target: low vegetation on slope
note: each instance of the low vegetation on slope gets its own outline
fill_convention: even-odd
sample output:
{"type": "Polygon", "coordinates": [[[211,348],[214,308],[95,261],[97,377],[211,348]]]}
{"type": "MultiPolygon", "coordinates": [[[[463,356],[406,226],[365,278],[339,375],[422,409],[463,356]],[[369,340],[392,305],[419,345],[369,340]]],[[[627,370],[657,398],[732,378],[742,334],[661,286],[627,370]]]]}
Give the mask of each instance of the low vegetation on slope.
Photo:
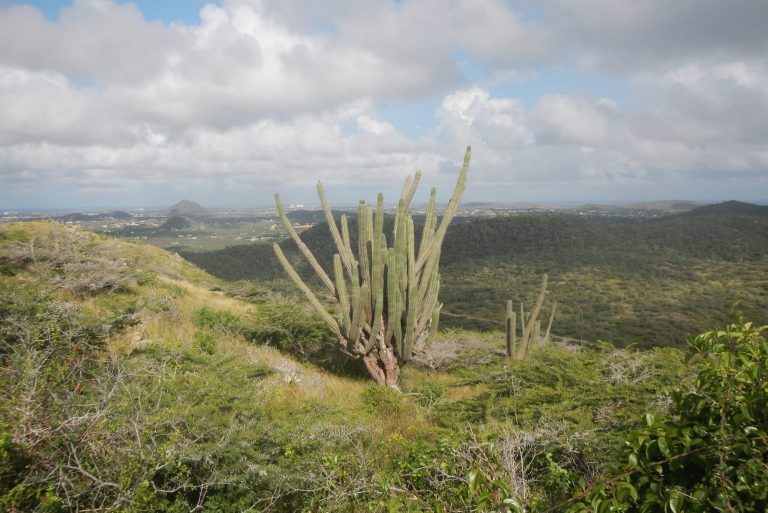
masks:
{"type": "Polygon", "coordinates": [[[607,345],[558,345],[536,350],[524,361],[507,361],[500,332],[441,331],[428,360],[405,367],[400,394],[372,385],[356,360],[341,360],[326,350],[329,335],[320,319],[288,295],[253,286],[223,284],[175,256],[149,246],[117,241],[52,223],[0,224],[0,509],[7,511],[122,511],[210,512],[274,511],[545,511],[576,503],[590,484],[623,471],[622,441],[630,429],[641,428],[644,411],[669,409],[671,387],[691,388],[692,371],[683,365],[683,352],[668,348],[640,352],[607,345]]]}

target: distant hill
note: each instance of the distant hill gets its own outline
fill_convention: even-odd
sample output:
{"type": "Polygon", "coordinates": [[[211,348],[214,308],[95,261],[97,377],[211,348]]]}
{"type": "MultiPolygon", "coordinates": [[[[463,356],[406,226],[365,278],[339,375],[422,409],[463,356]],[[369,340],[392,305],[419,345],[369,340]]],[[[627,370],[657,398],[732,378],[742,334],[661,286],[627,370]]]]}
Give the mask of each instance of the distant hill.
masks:
{"type": "Polygon", "coordinates": [[[56,217],[57,220],[66,222],[69,221],[77,222],[82,221],[95,221],[116,219],[121,220],[129,219],[133,217],[131,214],[123,211],[113,211],[106,213],[83,213],[79,212],[71,213],[56,217]]]}
{"type": "Polygon", "coordinates": [[[688,211],[701,206],[703,204],[685,200],[663,200],[661,201],[634,203],[629,205],[626,208],[648,210],[658,210],[672,213],[688,211]]]}
{"type": "Polygon", "coordinates": [[[169,207],[168,212],[169,216],[180,216],[203,217],[207,217],[211,215],[210,211],[197,203],[196,202],[184,199],[169,207]]]}
{"type": "Polygon", "coordinates": [[[720,203],[702,206],[689,211],[680,215],[687,217],[720,216],[768,216],[768,206],[764,206],[732,200],[720,203]]]}
{"type": "Polygon", "coordinates": [[[595,212],[620,212],[625,210],[625,207],[618,205],[613,205],[592,203],[589,203],[578,206],[574,210],[578,211],[595,212]]]}
{"type": "Polygon", "coordinates": [[[161,230],[181,230],[191,228],[192,224],[185,216],[175,215],[168,218],[159,228],[161,230]]]}
{"type": "Polygon", "coordinates": [[[619,214],[627,212],[638,211],[646,211],[658,214],[673,214],[688,211],[700,206],[702,204],[684,200],[664,200],[660,201],[635,203],[627,205],[616,205],[610,204],[588,203],[573,209],[577,211],[588,212],[599,212],[619,214]]]}

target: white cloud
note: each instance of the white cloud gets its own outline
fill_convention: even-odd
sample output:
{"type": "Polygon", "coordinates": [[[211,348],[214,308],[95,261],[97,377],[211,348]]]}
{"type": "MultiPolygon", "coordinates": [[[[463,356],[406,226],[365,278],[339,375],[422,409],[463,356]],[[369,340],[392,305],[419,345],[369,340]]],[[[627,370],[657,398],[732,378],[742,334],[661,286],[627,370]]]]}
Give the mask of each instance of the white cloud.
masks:
{"type": "Polygon", "coordinates": [[[616,103],[606,99],[594,100],[581,96],[543,95],[538,101],[534,110],[534,117],[543,131],[543,137],[552,141],[566,144],[599,145],[607,144],[613,136],[616,127],[612,126],[609,118],[617,109],[616,103]]]}
{"type": "Polygon", "coordinates": [[[559,35],[562,52],[588,53],[601,67],[614,71],[641,70],[682,64],[692,59],[713,58],[720,60],[749,57],[763,57],[768,51],[768,33],[765,29],[765,21],[768,17],[768,3],[763,0],[735,0],[725,3],[720,0],[642,0],[539,0],[531,3],[540,8],[547,6],[555,34],[559,35]]]}
{"type": "Polygon", "coordinates": [[[442,102],[436,116],[443,131],[447,132],[451,139],[458,140],[466,139],[468,143],[496,148],[512,148],[522,145],[532,144],[534,140],[533,134],[528,129],[522,107],[518,101],[512,98],[491,98],[490,93],[482,88],[476,87],[458,91],[445,97],[442,102]]]}
{"type": "Polygon", "coordinates": [[[24,67],[35,71],[52,70],[74,78],[113,82],[140,82],[164,69],[169,56],[180,48],[182,43],[180,34],[158,22],[147,22],[134,4],[120,4],[107,0],[75,0],[74,5],[61,9],[59,22],[48,21],[39,9],[24,5],[0,6],[0,62],[7,65],[24,67]]]}

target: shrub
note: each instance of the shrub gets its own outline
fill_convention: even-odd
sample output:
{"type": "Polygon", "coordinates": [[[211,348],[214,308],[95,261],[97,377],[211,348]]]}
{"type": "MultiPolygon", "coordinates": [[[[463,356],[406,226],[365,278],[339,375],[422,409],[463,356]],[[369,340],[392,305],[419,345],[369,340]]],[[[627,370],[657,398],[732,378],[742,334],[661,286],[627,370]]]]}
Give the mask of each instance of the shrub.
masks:
{"type": "Polygon", "coordinates": [[[574,505],[570,511],[610,511],[623,512],[646,511],[696,512],[713,511],[765,511],[768,507],[768,367],[768,343],[762,334],[768,327],[757,327],[748,322],[732,324],[721,330],[707,332],[689,340],[689,359],[698,362],[699,370],[694,390],[674,392],[672,415],[646,414],[644,428],[630,434],[626,440],[629,466],[623,478],[597,484],[584,501],[574,505]]]}
{"type": "Polygon", "coordinates": [[[373,386],[368,386],[363,391],[361,395],[362,402],[367,410],[373,413],[377,413],[386,415],[390,415],[401,412],[403,408],[402,396],[398,393],[388,388],[373,386]]]}
{"type": "Polygon", "coordinates": [[[430,407],[439,401],[445,394],[445,388],[442,384],[423,381],[418,383],[412,388],[411,393],[415,395],[417,400],[421,405],[430,407]]]}
{"type": "Polygon", "coordinates": [[[195,312],[195,323],[198,328],[207,328],[225,334],[236,334],[242,332],[243,328],[243,324],[238,316],[226,310],[220,310],[207,307],[203,307],[195,312]]]}
{"type": "Polygon", "coordinates": [[[253,341],[274,346],[280,349],[306,358],[321,351],[329,345],[335,343],[335,339],[318,315],[307,311],[291,303],[268,303],[260,306],[252,318],[253,324],[246,333],[246,337],[253,341]]]}
{"type": "Polygon", "coordinates": [[[212,333],[206,332],[196,332],[195,335],[195,342],[198,347],[205,352],[210,355],[214,354],[216,343],[216,339],[212,333]]]}

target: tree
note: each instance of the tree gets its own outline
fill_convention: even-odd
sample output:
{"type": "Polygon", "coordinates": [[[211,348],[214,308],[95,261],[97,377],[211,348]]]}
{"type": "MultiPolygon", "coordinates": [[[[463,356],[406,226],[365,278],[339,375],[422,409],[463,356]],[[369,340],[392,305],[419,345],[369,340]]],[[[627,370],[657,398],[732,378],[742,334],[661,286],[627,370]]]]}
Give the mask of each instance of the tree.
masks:
{"type": "Polygon", "coordinates": [[[393,236],[394,246],[389,248],[384,231],[384,202],[382,194],[378,194],[376,210],[361,201],[358,208],[357,252],[353,251],[346,215],[341,217],[339,230],[328,204],[322,184],[318,182],[318,193],[337,252],[334,256],[333,280],[321,266],[290,223],[278,194],[275,199],[283,225],[322,282],[337,313],[334,317],[307,284],[303,282],[278,245],[274,244],[275,253],[288,275],[303,292],[339,341],[341,350],[352,357],[361,357],[369,373],[378,384],[396,388],[402,368],[415,354],[425,350],[437,328],[441,304],[437,302],[440,280],[438,269],[442,243],[448,226],[457,211],[465,186],[471,151],[468,146],[452,197],[440,222],[436,212],[436,190],[432,188],[418,250],[415,243],[415,231],[410,205],[420,179],[420,172],[406,179],[396,213],[393,236]]]}

